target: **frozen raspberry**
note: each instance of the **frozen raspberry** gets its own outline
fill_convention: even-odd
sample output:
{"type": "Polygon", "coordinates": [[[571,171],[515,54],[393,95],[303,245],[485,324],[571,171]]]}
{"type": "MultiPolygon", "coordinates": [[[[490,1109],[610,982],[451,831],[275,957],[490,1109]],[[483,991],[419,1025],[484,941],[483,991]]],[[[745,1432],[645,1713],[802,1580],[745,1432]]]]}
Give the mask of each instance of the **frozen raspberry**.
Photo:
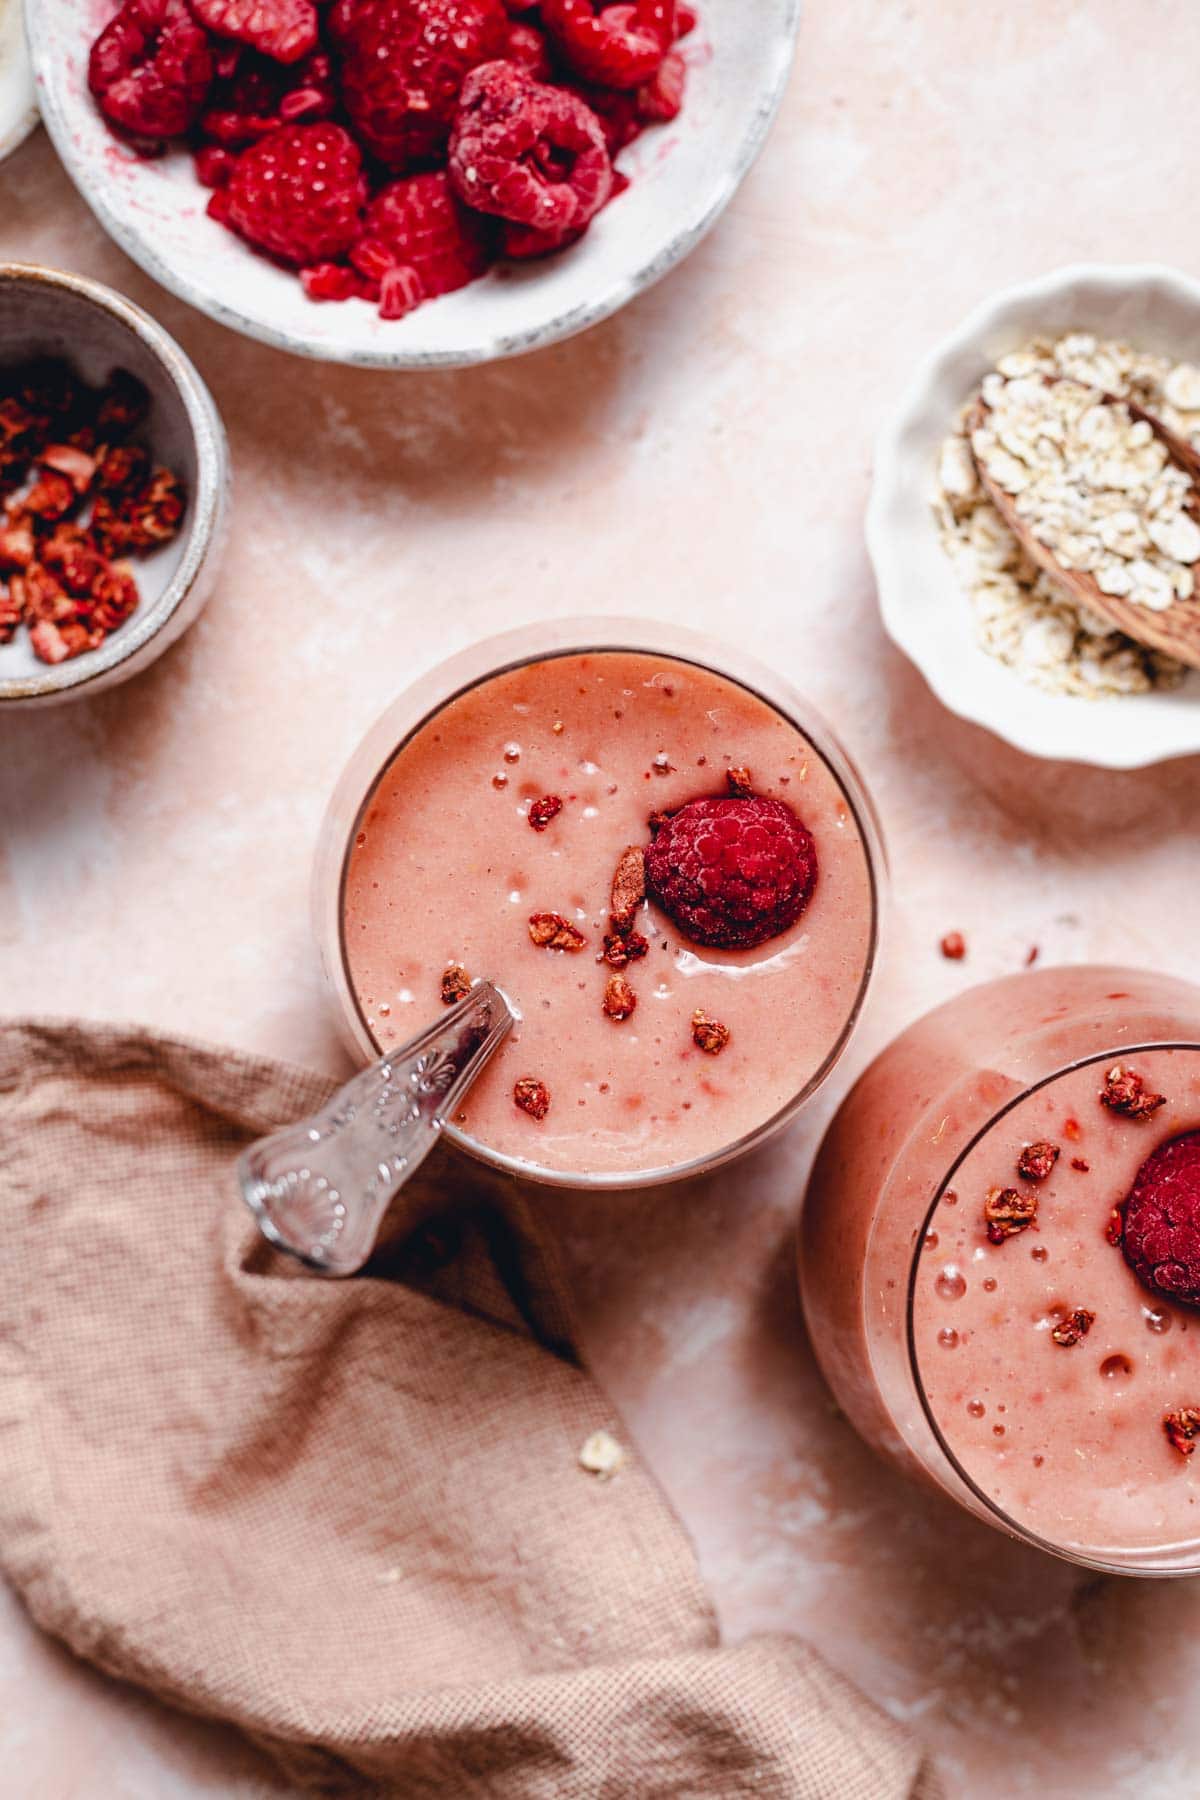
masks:
{"type": "Polygon", "coordinates": [[[331,39],[341,56],[342,97],[356,134],[369,152],[390,169],[399,171],[437,156],[447,144],[464,79],[472,68],[505,54],[511,24],[501,0],[337,0],[329,15],[331,39]]]}
{"type": "Polygon", "coordinates": [[[759,795],[745,797],[705,798],[690,802],[662,822],[645,855],[648,892],[689,939],[700,944],[724,948],[752,948],[784,932],[800,917],[811,899],[819,873],[815,845],[808,830],[785,802],[759,795]]]}
{"type": "Polygon", "coordinates": [[[535,79],[545,81],[553,80],[553,69],[548,42],[544,34],[531,23],[514,21],[510,25],[506,35],[505,58],[523,65],[535,79]]]}
{"type": "Polygon", "coordinates": [[[419,284],[419,300],[454,292],[485,273],[490,261],[485,222],[461,204],[452,190],[446,172],[441,170],[400,179],[383,188],[366,208],[362,236],[350,254],[354,265],[369,280],[382,283],[391,271],[401,268],[411,269],[419,284]]]}
{"type": "Polygon", "coordinates": [[[541,15],[544,28],[556,44],[567,66],[585,81],[617,89],[636,89],[655,75],[676,35],[675,0],[636,0],[636,4],[598,5],[595,0],[543,0],[541,15]]]}
{"type": "Polygon", "coordinates": [[[314,301],[344,301],[364,295],[364,285],[360,276],[352,269],[343,264],[326,262],[306,267],[300,271],[300,279],[305,292],[314,301]]]}
{"type": "Polygon", "coordinates": [[[636,90],[637,116],[647,124],[662,123],[672,121],[682,112],[686,82],[686,66],[679,52],[671,51],[664,58],[654,76],[636,90]]]}
{"type": "Polygon", "coordinates": [[[200,112],[215,71],[208,38],[192,16],[184,0],[128,0],[94,42],[89,59],[88,85],[107,122],[122,134],[153,143],[188,131],[200,112]]]}
{"type": "Polygon", "coordinates": [[[366,191],[359,150],[344,128],[322,123],[284,127],[244,152],[227,187],[216,197],[227,202],[228,224],[250,242],[285,262],[306,267],[344,255],[358,236],[366,191]]]}
{"type": "Polygon", "coordinates": [[[1123,1206],[1122,1245],[1126,1261],[1146,1287],[1171,1300],[1200,1305],[1200,1131],[1193,1131],[1162,1143],[1141,1166],[1123,1206]]]}
{"type": "Polygon", "coordinates": [[[575,94],[535,82],[518,64],[498,60],[474,71],[466,80],[450,144],[450,177],[458,194],[468,205],[540,232],[558,233],[582,229],[612,195],[613,173],[600,121],[575,94]]]}
{"type": "Polygon", "coordinates": [[[241,42],[282,63],[295,62],[313,50],[317,42],[318,16],[312,0],[190,0],[193,12],[200,23],[215,34],[241,42]]]}
{"type": "Polygon", "coordinates": [[[285,124],[309,123],[332,117],[337,109],[338,96],[330,57],[318,51],[300,62],[287,67],[266,57],[245,53],[227,78],[218,81],[211,90],[198,124],[203,135],[228,150],[256,142],[285,124]]]}

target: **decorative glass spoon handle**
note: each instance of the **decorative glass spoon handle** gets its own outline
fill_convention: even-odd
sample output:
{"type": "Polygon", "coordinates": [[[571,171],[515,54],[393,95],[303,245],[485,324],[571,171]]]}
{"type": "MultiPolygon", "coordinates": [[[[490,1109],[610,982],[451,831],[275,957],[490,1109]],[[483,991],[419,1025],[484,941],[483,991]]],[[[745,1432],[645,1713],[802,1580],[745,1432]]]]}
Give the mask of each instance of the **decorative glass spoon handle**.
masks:
{"type": "Polygon", "coordinates": [[[482,980],[455,1006],[421,1034],[387,1054],[347,1083],[320,1112],[251,1144],[238,1162],[242,1192],[266,1239],[320,1273],[341,1277],[359,1270],[369,1258],[389,1204],[432,1149],[443,1126],[514,1023],[516,1017],[499,989],[482,980]]]}

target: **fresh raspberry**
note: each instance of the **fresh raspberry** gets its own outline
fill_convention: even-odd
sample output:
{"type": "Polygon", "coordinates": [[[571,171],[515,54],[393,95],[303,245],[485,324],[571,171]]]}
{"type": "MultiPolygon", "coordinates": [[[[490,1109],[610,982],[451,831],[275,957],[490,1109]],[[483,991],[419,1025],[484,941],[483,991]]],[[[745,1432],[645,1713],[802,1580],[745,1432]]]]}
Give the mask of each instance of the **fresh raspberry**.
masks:
{"type": "Polygon", "coordinates": [[[88,86],[106,120],[121,134],[154,143],[189,131],[201,111],[215,69],[207,35],[195,21],[183,0],[128,0],[94,42],[89,59],[88,86]]]}
{"type": "Polygon", "coordinates": [[[215,34],[241,42],[282,63],[291,63],[310,53],[316,45],[318,33],[318,16],[312,0],[189,0],[198,22],[215,34]]]}
{"type": "Polygon", "coordinates": [[[754,794],[748,797],[704,798],[690,802],[663,821],[645,854],[648,892],[688,938],[699,944],[724,948],[752,948],[786,931],[800,916],[812,897],[818,874],[816,847],[809,831],[785,802],[754,794]]]}
{"type": "Polygon", "coordinates": [[[1123,1206],[1122,1244],[1126,1261],[1146,1287],[1171,1300],[1200,1305],[1200,1131],[1192,1131],[1162,1143],[1141,1166],[1123,1206]]]}
{"type": "Polygon", "coordinates": [[[559,233],[582,229],[611,196],[614,177],[602,127],[595,114],[573,93],[535,82],[518,64],[498,60],[474,71],[466,80],[450,144],[450,176],[458,195],[469,205],[540,232],[559,233]]]}
{"type": "Polygon", "coordinates": [[[501,0],[337,0],[328,18],[331,38],[342,59],[341,82],[343,100],[355,132],[367,150],[388,168],[400,172],[445,150],[465,76],[475,67],[505,54],[511,24],[501,0]]]}
{"type": "Polygon", "coordinates": [[[324,262],[304,268],[300,272],[300,279],[306,294],[314,301],[343,301],[356,297],[364,297],[364,284],[356,271],[340,263],[324,262]]]}
{"type": "Polygon", "coordinates": [[[490,264],[485,221],[462,205],[452,190],[446,172],[441,170],[399,179],[382,189],[367,208],[361,237],[350,254],[355,266],[367,279],[382,283],[391,270],[409,268],[419,281],[421,300],[453,292],[482,275],[490,264]]]}
{"type": "Polygon", "coordinates": [[[347,132],[336,125],[323,123],[283,127],[243,153],[228,185],[217,197],[227,203],[228,223],[245,239],[283,261],[303,267],[344,256],[358,236],[366,191],[359,150],[347,132]]]}
{"type": "Polygon", "coordinates": [[[637,89],[636,98],[638,117],[647,124],[670,122],[680,115],[683,107],[686,82],[686,66],[681,55],[672,50],[664,58],[654,76],[637,89]]]}
{"type": "Polygon", "coordinates": [[[259,140],[283,125],[313,122],[332,117],[337,109],[338,97],[330,56],[318,51],[300,62],[286,67],[268,58],[247,53],[241,56],[227,79],[218,80],[210,93],[198,124],[203,135],[224,148],[236,148],[259,140]]]}
{"type": "Polygon", "coordinates": [[[676,35],[676,12],[674,0],[636,0],[635,4],[597,5],[595,0],[542,0],[541,20],[569,68],[585,81],[617,89],[636,89],[655,75],[676,35]]]}
{"type": "Polygon", "coordinates": [[[544,34],[531,23],[515,21],[510,24],[506,37],[505,58],[523,65],[536,80],[551,81],[554,73],[548,43],[544,34]]]}

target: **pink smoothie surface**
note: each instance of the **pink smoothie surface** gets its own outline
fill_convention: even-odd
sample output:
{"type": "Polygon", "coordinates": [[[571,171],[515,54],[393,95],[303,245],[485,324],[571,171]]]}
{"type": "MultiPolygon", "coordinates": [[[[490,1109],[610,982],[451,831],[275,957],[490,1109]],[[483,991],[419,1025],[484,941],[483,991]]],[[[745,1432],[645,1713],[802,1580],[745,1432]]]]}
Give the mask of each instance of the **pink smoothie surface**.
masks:
{"type": "Polygon", "coordinates": [[[1170,1445],[1162,1425],[1167,1411],[1200,1406],[1200,1312],[1166,1301],[1142,1284],[1107,1234],[1114,1207],[1125,1198],[1142,1163],[1163,1141],[1200,1126],[1200,1050],[1156,1049],[1120,1057],[1168,1101],[1153,1117],[1136,1121],[1110,1111],[1097,1098],[1112,1057],[1062,1073],[1016,1103],[989,1128],[956,1169],[933,1215],[917,1271],[913,1315],[916,1356],[931,1412],[954,1457],[983,1494],[1010,1519],[1062,1547],[1092,1554],[1200,1543],[1200,1457],[1186,1457],[1170,1445]],[[994,1245],[985,1234],[984,1201],[995,1186],[1038,1194],[1036,1224],[994,1245]],[[1062,1147],[1054,1172],[1038,1187],[1018,1179],[1017,1162],[1024,1145],[1044,1140],[1062,1147]],[[1095,1315],[1093,1325],[1077,1343],[1063,1346],[1052,1337],[1054,1326],[1079,1307],[1095,1315]]]}
{"type": "Polygon", "coordinates": [[[452,962],[500,984],[521,1020],[454,1119],[466,1136],[498,1154],[552,1171],[622,1175],[674,1169],[711,1156],[765,1125],[811,1083],[844,1041],[861,997],[876,934],[871,868],[855,814],[838,779],[805,735],[755,693],[706,668],[641,652],[601,651],[551,657],[487,679],[445,705],[409,737],[380,778],[357,825],[344,886],[344,940],[349,975],[363,1018],[381,1048],[393,1047],[438,1015],[441,973],[452,962]],[[648,816],[705,795],[724,794],[729,767],[749,767],[755,791],[788,802],[814,836],[819,867],[816,892],[791,929],[751,951],[696,947],[652,904],[637,919],[651,951],[624,972],[639,1002],[631,1019],[615,1024],[601,1007],[610,969],[599,961],[614,869],[625,846],[649,842],[648,816]],[[527,922],[534,911],[557,912],[585,934],[587,948],[576,954],[534,947],[527,922]],[[690,1019],[698,1007],[729,1028],[729,1044],[715,1057],[694,1045],[690,1019]],[[513,1082],[528,1075],[545,1083],[552,1104],[540,1122],[515,1107],[513,1082]],[[540,834],[528,823],[529,804],[548,794],[562,798],[563,809],[540,834]]]}

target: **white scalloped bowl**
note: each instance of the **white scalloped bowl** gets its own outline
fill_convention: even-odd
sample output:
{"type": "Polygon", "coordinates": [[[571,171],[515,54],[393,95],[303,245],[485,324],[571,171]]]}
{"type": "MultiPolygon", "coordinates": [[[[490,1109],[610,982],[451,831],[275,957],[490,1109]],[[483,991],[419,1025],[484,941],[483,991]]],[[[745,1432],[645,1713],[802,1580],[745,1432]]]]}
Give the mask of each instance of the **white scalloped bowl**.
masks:
{"type": "Polygon", "coordinates": [[[1125,339],[1144,349],[1195,358],[1200,340],[1200,284],[1164,266],[1075,265],[1005,291],[978,309],[922,364],[877,440],[873,483],[867,517],[867,538],[885,628],[947,708],[1038,757],[1126,769],[1200,752],[1200,673],[1191,673],[1179,690],[1143,695],[1093,699],[1043,693],[982,650],[976,641],[972,608],[939,541],[933,510],[938,452],[962,405],[996,359],[1034,335],[1078,328],[1125,339]]]}
{"type": "Polygon", "coordinates": [[[542,262],[498,269],[467,288],[422,306],[401,321],[383,321],[367,302],[313,304],[294,277],[259,257],[205,215],[207,195],[194,178],[190,155],[177,151],[155,161],[139,160],[119,146],[106,128],[86,91],[89,42],[116,9],[116,0],[26,0],[26,17],[41,110],[56,147],[75,184],[110,235],[160,284],[228,326],[281,349],[317,359],[378,368],[408,369],[465,366],[523,353],[566,338],[609,316],[679,263],[717,220],[759,153],[787,82],[802,0],[699,0],[701,24],[682,46],[689,65],[687,101],[679,120],[648,132],[618,159],[634,185],[602,213],[577,247],[542,262]]]}

